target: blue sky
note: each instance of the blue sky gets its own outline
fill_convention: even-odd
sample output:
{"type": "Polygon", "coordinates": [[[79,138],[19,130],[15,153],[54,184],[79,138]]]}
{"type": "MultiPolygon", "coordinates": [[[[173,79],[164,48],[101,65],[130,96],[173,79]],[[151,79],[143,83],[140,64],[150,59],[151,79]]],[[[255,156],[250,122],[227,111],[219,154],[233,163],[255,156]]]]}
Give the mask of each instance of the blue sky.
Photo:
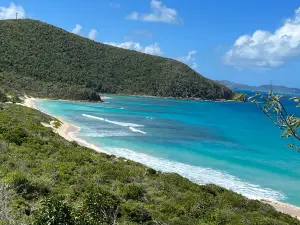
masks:
{"type": "Polygon", "coordinates": [[[58,26],[64,29],[98,41],[125,48],[129,48],[144,52],[181,60],[194,68],[200,73],[212,79],[223,79],[252,85],[267,84],[271,81],[274,84],[300,88],[300,0],[279,1],[267,0],[240,1],[236,0],[212,0],[208,1],[196,0],[183,1],[179,0],[89,0],[82,1],[76,0],[53,0],[49,1],[19,0],[10,1],[0,0],[0,19],[9,18],[18,10],[20,17],[36,19],[58,26]]]}

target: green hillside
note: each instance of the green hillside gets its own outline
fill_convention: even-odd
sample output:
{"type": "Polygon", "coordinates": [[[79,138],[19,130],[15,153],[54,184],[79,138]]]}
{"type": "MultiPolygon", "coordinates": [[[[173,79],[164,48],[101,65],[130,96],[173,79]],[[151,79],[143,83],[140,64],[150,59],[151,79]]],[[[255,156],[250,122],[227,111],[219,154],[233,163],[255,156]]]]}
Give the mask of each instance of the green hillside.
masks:
{"type": "Polygon", "coordinates": [[[186,98],[219,99],[231,99],[232,92],[225,86],[202,76],[183,63],[171,59],[140,53],[135,51],[122,49],[99,43],[68,32],[56,27],[39,21],[25,19],[23,20],[0,20],[0,80],[2,84],[31,95],[40,97],[91,100],[98,100],[99,98],[96,93],[111,93],[186,98]]]}

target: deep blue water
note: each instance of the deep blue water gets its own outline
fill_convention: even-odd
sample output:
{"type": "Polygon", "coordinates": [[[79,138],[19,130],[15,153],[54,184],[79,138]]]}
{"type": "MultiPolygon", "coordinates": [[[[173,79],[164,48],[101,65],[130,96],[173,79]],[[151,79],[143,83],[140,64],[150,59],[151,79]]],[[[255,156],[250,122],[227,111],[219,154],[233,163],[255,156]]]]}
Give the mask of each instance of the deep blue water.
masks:
{"type": "MultiPolygon", "coordinates": [[[[62,118],[80,127],[80,132],[74,135],[99,147],[109,153],[137,161],[159,170],[176,172],[197,183],[214,183],[240,193],[251,198],[262,198],[280,201],[300,206],[300,153],[285,146],[290,140],[280,139],[280,131],[259,110],[256,106],[250,103],[224,102],[208,102],[153,98],[108,95],[107,103],[89,103],[62,101],[38,100],[35,105],[43,111],[62,118]]],[[[287,98],[283,100],[290,112],[299,115],[300,111],[287,98]]]]}

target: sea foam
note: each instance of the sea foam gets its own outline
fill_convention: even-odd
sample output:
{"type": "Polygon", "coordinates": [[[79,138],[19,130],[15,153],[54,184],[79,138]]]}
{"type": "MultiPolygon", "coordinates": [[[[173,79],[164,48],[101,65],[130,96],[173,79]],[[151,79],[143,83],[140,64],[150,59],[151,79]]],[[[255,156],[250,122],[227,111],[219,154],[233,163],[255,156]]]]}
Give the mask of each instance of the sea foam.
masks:
{"type": "Polygon", "coordinates": [[[122,130],[101,130],[101,132],[94,130],[88,130],[86,131],[85,131],[83,136],[92,137],[118,137],[133,136],[132,132],[128,131],[127,132],[122,130]]]}
{"type": "Polygon", "coordinates": [[[195,166],[189,165],[182,163],[156,157],[141,153],[136,152],[125,148],[108,148],[102,149],[93,144],[91,144],[84,140],[76,136],[74,132],[69,134],[76,141],[82,144],[99,152],[101,152],[119,157],[121,157],[138,162],[154,169],[164,172],[171,172],[176,173],[196,183],[201,184],[208,184],[212,183],[241,194],[251,199],[262,199],[276,201],[281,201],[287,198],[281,193],[281,192],[267,188],[264,188],[258,185],[252,184],[227,173],[209,168],[195,166]]]}
{"type": "MultiPolygon", "coordinates": [[[[177,173],[187,178],[193,182],[200,184],[207,184],[212,183],[223,187],[231,190],[252,199],[264,199],[276,201],[281,201],[285,199],[285,197],[281,192],[267,188],[264,188],[258,185],[247,182],[239,178],[224,172],[208,168],[189,165],[178,162],[168,160],[147,155],[147,154],[135,152],[128,149],[122,148],[109,148],[101,149],[94,145],[92,145],[81,139],[72,135],[75,140],[100,152],[111,154],[116,156],[121,157],[138,162],[155,169],[164,172],[172,172],[177,173]]],[[[128,127],[131,131],[145,134],[147,133],[133,127],[142,127],[143,125],[128,123],[113,121],[108,120],[104,118],[93,116],[85,114],[81,114],[86,117],[103,121],[121,126],[128,127]]]]}
{"type": "Polygon", "coordinates": [[[106,148],[104,152],[108,152],[111,154],[141,163],[154,169],[164,172],[173,172],[179,174],[195,183],[202,184],[207,184],[212,183],[241,194],[249,198],[254,199],[263,199],[279,201],[285,199],[285,196],[281,192],[267,188],[264,188],[258,185],[252,184],[242,180],[234,176],[221,171],[215,170],[209,168],[194,166],[189,165],[178,162],[168,160],[147,155],[143,153],[139,153],[123,148],[106,148]]]}
{"type": "Polygon", "coordinates": [[[128,123],[124,122],[112,121],[101,117],[91,116],[93,115],[82,114],[82,116],[87,117],[89,118],[103,121],[113,124],[125,127],[143,127],[144,125],[135,124],[133,123],[128,123]]]}
{"type": "Polygon", "coordinates": [[[129,127],[130,130],[134,132],[144,134],[145,136],[146,132],[140,130],[132,127],[129,127]]]}

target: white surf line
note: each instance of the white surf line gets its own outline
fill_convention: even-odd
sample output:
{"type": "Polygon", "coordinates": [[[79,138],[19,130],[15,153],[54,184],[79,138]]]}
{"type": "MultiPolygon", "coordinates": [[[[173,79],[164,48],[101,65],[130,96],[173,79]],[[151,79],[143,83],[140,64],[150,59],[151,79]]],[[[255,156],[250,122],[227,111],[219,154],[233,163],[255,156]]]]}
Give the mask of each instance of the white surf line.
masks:
{"type": "Polygon", "coordinates": [[[259,200],[264,199],[274,201],[278,201],[283,200],[286,198],[281,192],[268,188],[264,188],[259,185],[253,184],[236,177],[225,172],[208,168],[198,166],[194,166],[178,162],[152,156],[142,153],[135,152],[128,149],[122,148],[106,148],[105,151],[111,154],[119,157],[123,157],[130,160],[140,163],[157,170],[164,172],[173,172],[178,174],[196,183],[201,184],[215,184],[221,186],[225,188],[241,194],[251,199],[255,199],[259,200]]]}
{"type": "MultiPolygon", "coordinates": [[[[281,192],[268,188],[264,188],[259,185],[253,184],[236,177],[225,172],[203,167],[195,166],[190,165],[174,161],[170,161],[165,159],[159,158],[154,157],[143,153],[139,153],[132,151],[128,149],[120,148],[113,149],[105,148],[105,150],[101,149],[97,150],[99,151],[111,154],[116,156],[121,157],[138,162],[155,169],[164,172],[172,172],[177,173],[186,178],[196,183],[201,184],[207,184],[212,183],[241,194],[251,199],[264,199],[273,201],[277,201],[284,200],[285,196],[281,192]]],[[[110,122],[103,118],[83,114],[84,116],[103,121],[110,122]]],[[[135,132],[144,132],[129,126],[129,129],[135,132]]],[[[112,121],[119,125],[120,122],[112,121]]],[[[123,124],[124,126],[128,126],[128,123],[123,124]]]]}
{"type": "Polygon", "coordinates": [[[215,184],[221,186],[225,188],[241,194],[251,199],[255,199],[259,200],[263,199],[273,201],[281,201],[286,198],[281,192],[268,188],[264,188],[259,185],[253,184],[245,181],[239,178],[229,174],[225,172],[203,167],[190,165],[178,162],[152,156],[142,153],[135,152],[131,150],[124,148],[107,148],[103,149],[93,144],[91,144],[79,137],[74,133],[68,134],[77,142],[87,147],[95,150],[95,151],[117,156],[117,157],[121,157],[140,163],[157,170],[164,172],[171,172],[176,173],[186,178],[195,183],[202,184],[215,184]]]}
{"type": "Polygon", "coordinates": [[[100,117],[92,116],[93,115],[82,114],[82,116],[83,116],[94,119],[103,121],[117,125],[125,127],[143,127],[144,125],[137,124],[131,123],[121,122],[108,120],[104,118],[100,117]]]}
{"type": "Polygon", "coordinates": [[[134,132],[144,134],[145,136],[146,132],[145,132],[132,127],[129,127],[130,130],[134,132]]]}

